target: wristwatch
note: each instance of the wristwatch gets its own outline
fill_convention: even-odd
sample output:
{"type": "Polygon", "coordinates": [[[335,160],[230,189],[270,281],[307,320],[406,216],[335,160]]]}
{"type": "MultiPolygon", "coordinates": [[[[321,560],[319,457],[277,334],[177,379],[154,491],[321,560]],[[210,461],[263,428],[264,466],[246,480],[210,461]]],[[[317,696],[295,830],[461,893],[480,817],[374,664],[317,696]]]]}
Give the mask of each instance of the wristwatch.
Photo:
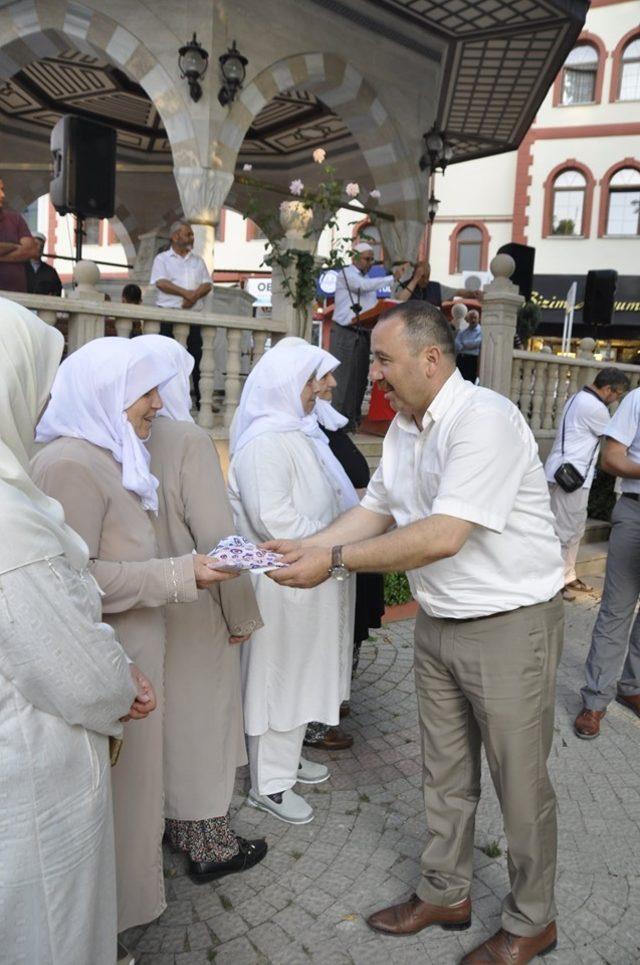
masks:
{"type": "Polygon", "coordinates": [[[329,572],[332,577],[338,581],[343,581],[349,578],[350,572],[344,564],[342,558],[342,545],[332,547],[331,555],[331,566],[329,572]]]}

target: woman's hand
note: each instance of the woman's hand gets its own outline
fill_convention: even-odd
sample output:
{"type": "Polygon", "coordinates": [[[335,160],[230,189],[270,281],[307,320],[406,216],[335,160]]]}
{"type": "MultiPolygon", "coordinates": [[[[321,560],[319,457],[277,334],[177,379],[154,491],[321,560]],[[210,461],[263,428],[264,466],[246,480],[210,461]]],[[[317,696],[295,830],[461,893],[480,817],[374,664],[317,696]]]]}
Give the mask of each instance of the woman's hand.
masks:
{"type": "Polygon", "coordinates": [[[251,633],[246,635],[231,635],[229,638],[229,644],[234,645],[241,644],[247,641],[251,637],[251,633]]]}
{"type": "Polygon", "coordinates": [[[129,666],[130,672],[137,691],[135,699],[127,716],[121,718],[122,722],[126,722],[132,720],[144,719],[156,708],[157,704],[155,693],[151,683],[135,664],[131,663],[129,666]]]}
{"type": "Polygon", "coordinates": [[[193,561],[196,584],[199,589],[205,589],[214,583],[236,578],[239,572],[227,572],[216,569],[216,564],[220,565],[220,562],[211,557],[200,554],[193,554],[193,561]]]}

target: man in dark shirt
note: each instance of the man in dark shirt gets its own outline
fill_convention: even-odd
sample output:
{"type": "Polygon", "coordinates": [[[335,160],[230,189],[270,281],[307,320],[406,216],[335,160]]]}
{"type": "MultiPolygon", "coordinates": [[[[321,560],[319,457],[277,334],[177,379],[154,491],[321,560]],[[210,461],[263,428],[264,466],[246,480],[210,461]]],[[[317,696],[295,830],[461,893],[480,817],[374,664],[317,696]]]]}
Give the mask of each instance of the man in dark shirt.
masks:
{"type": "Polygon", "coordinates": [[[27,282],[25,264],[32,258],[36,258],[38,254],[37,242],[32,238],[30,230],[21,215],[4,207],[4,183],[0,179],[0,290],[19,292],[27,292],[27,282]]]}
{"type": "Polygon", "coordinates": [[[59,276],[54,267],[41,260],[46,240],[44,234],[37,232],[32,236],[38,246],[38,256],[34,259],[29,260],[25,265],[27,280],[27,292],[43,295],[60,296],[62,291],[62,284],[59,276]]]}

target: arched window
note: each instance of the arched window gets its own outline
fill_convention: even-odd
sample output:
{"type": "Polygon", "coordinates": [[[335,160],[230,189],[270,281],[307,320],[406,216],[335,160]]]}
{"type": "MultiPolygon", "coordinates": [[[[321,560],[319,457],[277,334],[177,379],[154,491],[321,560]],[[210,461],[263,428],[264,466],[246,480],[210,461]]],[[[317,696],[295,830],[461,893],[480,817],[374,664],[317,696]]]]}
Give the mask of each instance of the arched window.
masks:
{"type": "Polygon", "coordinates": [[[456,240],[456,272],[481,270],[483,237],[481,230],[475,226],[471,225],[463,228],[458,232],[456,240]]]}
{"type": "Polygon", "coordinates": [[[623,50],[618,99],[622,101],[636,100],[640,100],[640,36],[628,43],[623,50]]]}
{"type": "Polygon", "coordinates": [[[584,174],[577,170],[570,169],[560,172],[553,181],[552,192],[551,235],[577,236],[584,236],[584,214],[587,183],[584,174]]]}
{"type": "Polygon", "coordinates": [[[606,222],[606,235],[625,236],[640,236],[640,171],[635,168],[625,167],[615,172],[610,178],[608,186],[608,202],[606,222]]]}
{"type": "Polygon", "coordinates": [[[599,56],[598,51],[593,45],[584,43],[574,47],[565,61],[562,73],[562,89],[561,104],[566,105],[587,104],[596,102],[596,84],[598,72],[599,56]]]}

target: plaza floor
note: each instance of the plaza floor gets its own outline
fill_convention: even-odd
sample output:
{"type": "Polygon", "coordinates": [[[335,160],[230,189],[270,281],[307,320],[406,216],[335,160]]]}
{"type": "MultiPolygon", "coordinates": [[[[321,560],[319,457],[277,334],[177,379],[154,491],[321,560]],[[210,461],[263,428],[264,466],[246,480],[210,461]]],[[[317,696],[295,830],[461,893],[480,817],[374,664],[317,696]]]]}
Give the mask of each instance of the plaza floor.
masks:
{"type": "MultiPolygon", "coordinates": [[[[252,965],[263,962],[278,965],[409,965],[413,963],[452,964],[499,926],[500,902],[507,889],[505,843],[497,801],[484,767],[482,799],[477,816],[472,928],[459,934],[432,929],[405,939],[374,934],[364,922],[368,913],[409,894],[417,880],[425,827],[412,663],[412,621],[385,627],[364,645],[348,725],[356,739],[351,751],[330,754],[309,751],[309,756],[331,765],[331,780],[304,792],[317,811],[313,823],[293,828],[244,805],[246,773],[240,772],[233,808],[235,830],[248,837],[266,836],[271,847],[265,860],[251,871],[198,887],[185,875],[185,859],[166,851],[164,863],[169,906],[159,921],[126,935],[139,965],[252,965]]],[[[557,889],[559,949],[544,960],[550,965],[638,965],[640,957],[640,720],[616,703],[611,705],[598,741],[582,742],[573,735],[572,721],[578,709],[583,664],[598,603],[596,594],[566,605],[567,627],[565,650],[559,675],[555,737],[550,765],[559,800],[560,848],[557,889]]]]}

